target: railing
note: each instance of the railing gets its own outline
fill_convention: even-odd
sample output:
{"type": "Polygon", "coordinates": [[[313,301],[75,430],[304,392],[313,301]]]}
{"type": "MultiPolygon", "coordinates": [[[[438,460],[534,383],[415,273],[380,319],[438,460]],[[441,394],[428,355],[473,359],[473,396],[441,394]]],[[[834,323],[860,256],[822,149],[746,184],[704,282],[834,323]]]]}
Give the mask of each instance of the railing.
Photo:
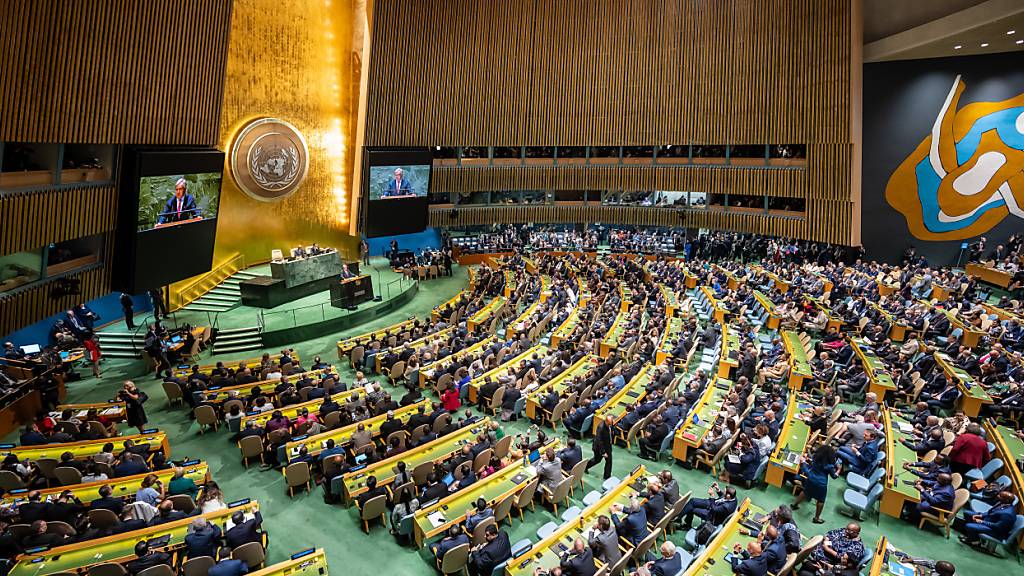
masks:
{"type": "MultiPolygon", "coordinates": [[[[333,306],[341,300],[330,300],[325,302],[290,309],[273,311],[261,310],[258,314],[257,321],[259,326],[265,331],[281,330],[343,317],[356,312],[333,306]]],[[[389,282],[382,282],[379,277],[374,280],[371,276],[371,281],[374,286],[374,294],[388,300],[398,295],[403,291],[418,283],[417,279],[403,275],[396,279],[389,282]]]]}
{"type": "Polygon", "coordinates": [[[237,252],[236,254],[188,284],[176,291],[172,305],[172,310],[178,310],[199,298],[237,272],[246,268],[245,258],[243,254],[237,252]]]}

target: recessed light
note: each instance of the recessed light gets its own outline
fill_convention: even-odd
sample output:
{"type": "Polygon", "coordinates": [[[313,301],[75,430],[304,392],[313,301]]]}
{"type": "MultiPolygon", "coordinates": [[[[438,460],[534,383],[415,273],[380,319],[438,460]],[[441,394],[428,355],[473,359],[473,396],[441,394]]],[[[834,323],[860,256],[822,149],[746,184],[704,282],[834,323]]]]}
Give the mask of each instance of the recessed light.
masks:
{"type": "Polygon", "coordinates": [[[1007,35],[1011,35],[1015,34],[1015,30],[1009,30],[1008,32],[1007,30],[1007,35]]]}
{"type": "Polygon", "coordinates": [[[987,47],[990,45],[987,43],[982,43],[981,46],[983,48],[987,47]]]}
{"type": "Polygon", "coordinates": [[[1016,44],[1021,45],[1019,44],[1024,44],[1024,40],[1018,40],[1017,39],[1016,44]]]}
{"type": "Polygon", "coordinates": [[[958,50],[962,48],[962,45],[958,45],[960,44],[954,46],[955,51],[956,50],[958,50]]]}

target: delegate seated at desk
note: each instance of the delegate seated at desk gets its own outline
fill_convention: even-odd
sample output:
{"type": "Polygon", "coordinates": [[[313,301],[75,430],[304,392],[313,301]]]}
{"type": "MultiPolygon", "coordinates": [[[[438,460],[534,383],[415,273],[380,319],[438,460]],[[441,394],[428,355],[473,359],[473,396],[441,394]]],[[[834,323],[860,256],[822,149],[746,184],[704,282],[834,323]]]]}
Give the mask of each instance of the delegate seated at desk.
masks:
{"type": "Polygon", "coordinates": [[[347,280],[351,279],[356,278],[356,274],[350,271],[347,264],[343,264],[342,268],[341,277],[343,280],[347,280]]]}
{"type": "Polygon", "coordinates": [[[187,183],[185,179],[181,178],[176,181],[174,195],[168,199],[163,210],[159,216],[158,220],[158,224],[167,224],[202,217],[196,204],[194,196],[187,193],[187,183]]]}

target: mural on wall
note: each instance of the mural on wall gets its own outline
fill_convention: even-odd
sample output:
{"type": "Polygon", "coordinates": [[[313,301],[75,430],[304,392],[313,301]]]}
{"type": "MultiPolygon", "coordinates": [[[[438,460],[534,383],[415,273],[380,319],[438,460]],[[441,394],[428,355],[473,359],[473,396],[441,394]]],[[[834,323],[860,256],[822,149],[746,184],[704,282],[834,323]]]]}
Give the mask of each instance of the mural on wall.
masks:
{"type": "Polygon", "coordinates": [[[902,214],[912,235],[921,240],[961,240],[985,233],[1008,217],[1024,219],[1024,93],[1004,101],[971,103],[958,110],[958,102],[966,87],[958,74],[935,119],[931,131],[910,155],[904,159],[891,175],[884,191],[888,204],[902,214]]]}

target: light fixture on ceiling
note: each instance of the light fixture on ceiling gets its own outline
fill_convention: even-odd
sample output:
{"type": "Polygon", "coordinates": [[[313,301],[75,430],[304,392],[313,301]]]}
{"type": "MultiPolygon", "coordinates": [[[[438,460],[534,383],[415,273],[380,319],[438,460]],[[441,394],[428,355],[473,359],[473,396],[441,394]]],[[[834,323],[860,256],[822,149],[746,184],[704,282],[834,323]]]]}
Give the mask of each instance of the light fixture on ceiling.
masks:
{"type": "Polygon", "coordinates": [[[989,45],[989,43],[982,43],[981,46],[983,48],[988,47],[989,45]]]}
{"type": "Polygon", "coordinates": [[[954,46],[955,51],[956,50],[958,50],[962,48],[962,45],[958,45],[960,44],[954,46]]]}
{"type": "Polygon", "coordinates": [[[1015,30],[1010,30],[1005,34],[1010,35],[1011,35],[1015,34],[1015,30]]]}
{"type": "Polygon", "coordinates": [[[1024,44],[1024,40],[1018,40],[1017,39],[1016,44],[1021,45],[1019,44],[1024,44]]]}

